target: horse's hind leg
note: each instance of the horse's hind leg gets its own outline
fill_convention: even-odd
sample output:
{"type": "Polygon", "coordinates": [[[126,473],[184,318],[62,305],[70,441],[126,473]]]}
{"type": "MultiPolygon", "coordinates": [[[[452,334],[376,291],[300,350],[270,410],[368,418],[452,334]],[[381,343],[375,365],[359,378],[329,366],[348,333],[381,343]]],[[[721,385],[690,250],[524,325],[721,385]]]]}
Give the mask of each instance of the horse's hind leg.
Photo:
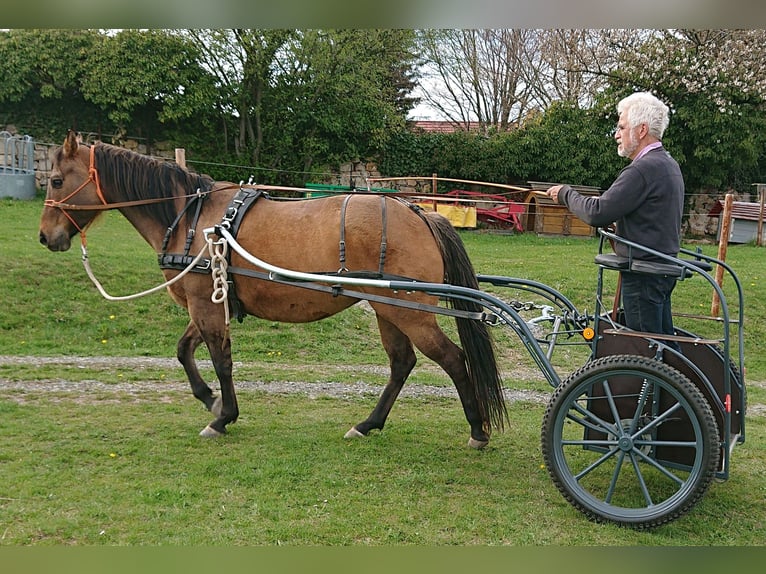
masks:
{"type": "Polygon", "coordinates": [[[470,426],[470,437],[468,443],[471,448],[481,449],[489,443],[488,423],[483,419],[476,396],[470,382],[463,350],[454,343],[443,333],[434,320],[433,329],[427,335],[425,330],[418,331],[422,336],[413,338],[416,347],[426,356],[440,365],[453,381],[463,408],[467,420],[470,426]]]}
{"type": "Polygon", "coordinates": [[[416,356],[409,338],[393,324],[378,316],[378,324],[383,345],[389,357],[390,367],[390,377],[375,407],[367,419],[357,424],[346,433],[345,438],[351,438],[365,436],[373,429],[382,429],[389,413],[406,380],[416,363],[416,356]]]}
{"type": "MultiPolygon", "coordinates": [[[[470,436],[468,444],[471,448],[481,449],[489,443],[489,423],[482,414],[478,399],[469,378],[464,351],[446,336],[438,324],[434,315],[425,313],[398,314],[396,330],[427,357],[437,363],[453,381],[462,405],[465,416],[470,426],[470,436]]],[[[387,312],[381,307],[381,313],[387,312]]]]}
{"type": "Polygon", "coordinates": [[[203,340],[195,324],[191,321],[180,339],[177,346],[177,357],[186,372],[194,397],[204,403],[207,409],[217,416],[220,415],[220,400],[215,397],[212,390],[200,375],[194,355],[196,350],[203,340]]]}

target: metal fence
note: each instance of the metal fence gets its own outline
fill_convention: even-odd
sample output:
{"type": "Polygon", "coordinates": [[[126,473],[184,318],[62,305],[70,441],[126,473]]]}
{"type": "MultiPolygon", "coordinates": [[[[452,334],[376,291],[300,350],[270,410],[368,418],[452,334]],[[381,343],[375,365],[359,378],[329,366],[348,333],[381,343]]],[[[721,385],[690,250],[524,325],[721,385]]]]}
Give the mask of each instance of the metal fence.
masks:
{"type": "Polygon", "coordinates": [[[30,136],[13,135],[6,131],[0,131],[0,197],[9,197],[19,199],[31,199],[35,197],[36,191],[34,164],[34,139],[30,136]]]}

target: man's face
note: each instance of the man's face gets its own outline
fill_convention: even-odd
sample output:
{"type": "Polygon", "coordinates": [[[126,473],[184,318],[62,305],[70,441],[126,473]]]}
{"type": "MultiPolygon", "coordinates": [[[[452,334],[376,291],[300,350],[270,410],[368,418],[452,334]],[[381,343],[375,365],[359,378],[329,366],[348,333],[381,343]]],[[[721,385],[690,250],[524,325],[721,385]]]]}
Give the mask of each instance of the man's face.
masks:
{"type": "Polygon", "coordinates": [[[637,131],[638,127],[634,128],[630,128],[626,112],[622,112],[620,116],[614,136],[618,145],[617,151],[619,156],[627,158],[633,158],[639,144],[637,131]]]}

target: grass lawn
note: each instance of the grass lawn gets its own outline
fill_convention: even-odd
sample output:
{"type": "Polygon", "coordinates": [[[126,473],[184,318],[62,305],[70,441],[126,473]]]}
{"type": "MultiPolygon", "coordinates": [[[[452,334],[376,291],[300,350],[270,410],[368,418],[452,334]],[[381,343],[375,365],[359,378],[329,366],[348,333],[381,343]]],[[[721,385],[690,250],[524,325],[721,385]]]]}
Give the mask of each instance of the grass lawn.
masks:
{"type": "MultiPolygon", "coordinates": [[[[103,545],[478,546],[605,545],[710,546],[761,545],[766,537],[766,462],[763,456],[766,365],[760,352],[765,326],[766,266],[763,249],[749,245],[728,246],[727,261],[737,270],[745,291],[745,345],[749,403],[747,441],[735,449],[730,480],[713,484],[699,505],[681,519],[647,533],[590,523],[561,497],[542,466],[539,434],[544,405],[523,400],[510,404],[511,428],[495,434],[489,448],[478,452],[464,447],[469,433],[457,398],[400,397],[384,430],[360,441],[343,440],[343,432],[367,415],[376,398],[368,395],[340,398],[239,390],[241,417],[222,441],[205,441],[196,436],[210,417],[184,387],[184,372],[173,360],[176,342],[189,318],[163,292],[133,301],[114,303],[102,299],[83,271],[78,248],[54,255],[37,243],[37,227],[42,200],[25,202],[0,200],[0,252],[5,268],[0,277],[0,355],[26,358],[0,367],[0,546],[103,545]],[[170,362],[125,368],[120,357],[168,358],[170,362]],[[93,380],[108,386],[84,396],[65,384],[93,380]],[[47,359],[79,357],[115,359],[81,365],[47,359]],[[124,384],[154,382],[153,390],[127,392],[124,384]],[[56,392],[35,387],[35,382],[61,382],[56,392]],[[24,390],[3,390],[21,381],[29,384],[24,390]]],[[[379,343],[373,315],[360,306],[329,319],[308,325],[291,325],[248,318],[233,327],[235,374],[239,381],[384,384],[386,358],[379,343]]],[[[581,309],[593,309],[596,240],[460,232],[478,273],[532,278],[560,290],[581,309]]],[[[142,291],[163,281],[154,254],[118,213],[110,213],[88,234],[90,258],[95,272],[110,293],[120,295],[142,291]]],[[[499,358],[508,388],[539,392],[551,390],[514,334],[496,331],[499,358]]],[[[697,278],[679,284],[674,306],[709,314],[712,290],[697,278]]],[[[450,387],[445,375],[422,357],[410,383],[450,387]]],[[[583,356],[576,347],[556,355],[555,368],[564,375],[580,366],[583,356]]],[[[716,245],[700,245],[705,253],[716,254],[716,245]]]]}

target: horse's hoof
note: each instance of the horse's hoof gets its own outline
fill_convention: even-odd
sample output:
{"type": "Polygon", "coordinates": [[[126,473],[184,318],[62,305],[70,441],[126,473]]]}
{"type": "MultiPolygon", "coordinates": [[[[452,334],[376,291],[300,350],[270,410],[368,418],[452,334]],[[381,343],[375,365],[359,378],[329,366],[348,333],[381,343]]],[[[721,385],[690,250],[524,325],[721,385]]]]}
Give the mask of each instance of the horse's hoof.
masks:
{"type": "Polygon", "coordinates": [[[360,432],[354,427],[352,427],[344,436],[344,438],[349,439],[364,438],[365,435],[364,435],[360,432]]]}
{"type": "Polygon", "coordinates": [[[478,450],[482,449],[487,446],[487,445],[489,441],[487,440],[477,440],[472,437],[470,437],[468,442],[468,446],[471,448],[477,449],[478,450]]]}
{"type": "Polygon", "coordinates": [[[219,417],[221,416],[222,408],[222,401],[221,397],[216,397],[214,402],[210,409],[210,411],[214,416],[219,417]]]}
{"type": "Polygon", "coordinates": [[[199,436],[207,438],[216,438],[222,436],[224,434],[216,430],[209,425],[199,432],[199,436]]]}

